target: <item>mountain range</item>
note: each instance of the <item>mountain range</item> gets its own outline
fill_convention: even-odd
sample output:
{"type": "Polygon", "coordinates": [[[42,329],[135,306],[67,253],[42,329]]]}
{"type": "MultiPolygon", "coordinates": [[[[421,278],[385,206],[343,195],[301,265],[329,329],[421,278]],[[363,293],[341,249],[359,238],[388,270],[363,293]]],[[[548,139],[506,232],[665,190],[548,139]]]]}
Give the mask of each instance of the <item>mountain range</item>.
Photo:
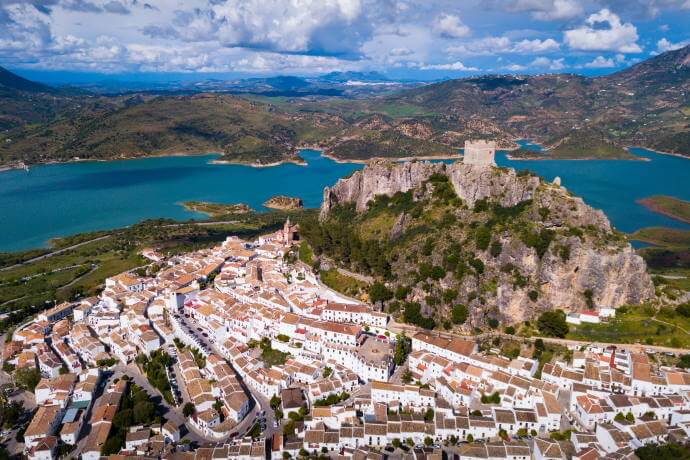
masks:
{"type": "MultiPolygon", "coordinates": [[[[526,138],[546,146],[553,158],[631,158],[623,147],[633,145],[684,155],[690,155],[690,46],[659,55],[611,75],[591,78],[573,74],[515,75],[492,75],[444,81],[425,85],[390,82],[377,73],[337,73],[311,78],[285,76],[224,82],[218,79],[181,92],[139,92],[110,95],[63,88],[54,88],[27,80],[0,68],[0,163],[66,161],[76,157],[106,159],[173,153],[221,152],[225,160],[266,164],[281,161],[296,161],[296,149],[305,146],[319,147],[332,156],[347,160],[364,160],[374,157],[447,156],[463,145],[465,140],[478,137],[495,139],[502,148],[517,149],[516,139],[526,138]]],[[[535,154],[517,151],[515,155],[535,154]]]]}

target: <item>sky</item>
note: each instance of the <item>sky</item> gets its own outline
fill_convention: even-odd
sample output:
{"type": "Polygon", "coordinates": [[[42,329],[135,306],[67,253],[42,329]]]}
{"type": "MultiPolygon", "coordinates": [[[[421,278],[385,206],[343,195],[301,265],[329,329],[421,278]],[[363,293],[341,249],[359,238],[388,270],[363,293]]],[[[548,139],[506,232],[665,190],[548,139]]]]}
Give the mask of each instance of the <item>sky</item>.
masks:
{"type": "Polygon", "coordinates": [[[616,71],[664,51],[675,49],[690,43],[690,0],[109,0],[0,0],[0,65],[25,73],[53,75],[57,79],[155,75],[161,78],[202,75],[263,76],[285,74],[310,76],[335,71],[378,71],[394,78],[425,79],[454,78],[484,73],[527,73],[564,72],[598,74],[616,71]]]}

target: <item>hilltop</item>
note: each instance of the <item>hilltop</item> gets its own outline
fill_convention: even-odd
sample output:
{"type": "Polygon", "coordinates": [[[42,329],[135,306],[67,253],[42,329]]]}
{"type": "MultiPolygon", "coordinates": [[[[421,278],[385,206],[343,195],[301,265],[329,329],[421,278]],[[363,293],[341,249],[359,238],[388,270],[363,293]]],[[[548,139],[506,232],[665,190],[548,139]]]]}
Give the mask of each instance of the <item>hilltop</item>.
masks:
{"type": "MultiPolygon", "coordinates": [[[[624,147],[634,145],[686,155],[690,152],[688,121],[690,114],[690,46],[657,56],[609,76],[590,78],[572,74],[518,75],[493,75],[452,80],[405,89],[406,85],[376,93],[341,93],[350,97],[325,97],[330,89],[321,83],[332,80],[349,82],[352,78],[388,84],[379,74],[335,74],[313,79],[285,76],[229,82],[212,82],[213,93],[133,93],[113,96],[69,93],[25,80],[3,69],[0,73],[0,159],[1,163],[63,161],[79,158],[107,159],[178,153],[221,152],[223,161],[262,164],[299,160],[295,151],[301,147],[317,147],[336,160],[363,161],[373,158],[453,157],[466,140],[489,137],[496,140],[499,148],[518,149],[515,139],[528,138],[543,145],[552,152],[551,158],[576,159],[588,158],[633,159],[624,147]],[[240,96],[221,93],[226,85],[247,95],[240,96]],[[287,92],[294,96],[268,97],[287,92]]],[[[544,158],[529,152],[515,152],[516,156],[544,158]]]]}
{"type": "Polygon", "coordinates": [[[639,145],[658,150],[689,155],[690,151],[688,120],[690,112],[690,45],[677,50],[666,52],[614,74],[593,78],[570,74],[549,74],[533,76],[499,75],[453,80],[421,87],[386,97],[380,104],[397,104],[432,113],[430,120],[454,117],[494,123],[497,128],[515,137],[535,140],[548,147],[557,144],[575,130],[591,132],[619,145],[639,145]]]}
{"type": "Polygon", "coordinates": [[[624,237],[613,228],[604,214],[592,208],[557,184],[547,183],[535,176],[510,169],[470,165],[415,162],[399,164],[377,161],[325,190],[319,219],[302,223],[303,234],[315,253],[339,261],[347,268],[374,276],[386,284],[388,295],[382,295],[387,310],[409,322],[425,327],[465,323],[468,329],[498,322],[509,324],[532,319],[545,310],[590,308],[595,305],[617,306],[640,303],[654,297],[654,288],[644,262],[633,250],[624,237]]]}

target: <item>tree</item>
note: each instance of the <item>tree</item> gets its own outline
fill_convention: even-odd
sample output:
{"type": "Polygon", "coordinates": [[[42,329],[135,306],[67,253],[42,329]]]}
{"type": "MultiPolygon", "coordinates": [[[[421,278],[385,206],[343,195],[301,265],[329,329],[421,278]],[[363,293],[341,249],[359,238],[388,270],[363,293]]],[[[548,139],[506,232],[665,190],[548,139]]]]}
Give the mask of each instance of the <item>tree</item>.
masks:
{"type": "Polygon", "coordinates": [[[517,436],[522,437],[526,437],[528,434],[528,432],[526,428],[519,428],[517,431],[517,436]]]}
{"type": "Polygon", "coordinates": [[[553,311],[546,311],[539,316],[537,324],[539,331],[546,336],[552,336],[562,338],[566,336],[569,330],[565,315],[562,311],[558,310],[553,311]]]}
{"type": "Polygon", "coordinates": [[[269,403],[271,408],[276,409],[281,406],[281,399],[279,396],[275,395],[274,394],[271,398],[269,403]]]}
{"type": "Polygon", "coordinates": [[[401,447],[401,442],[399,438],[394,438],[391,443],[394,448],[396,448],[396,449],[401,447]]]}
{"type": "Polygon", "coordinates": [[[408,384],[412,381],[413,377],[411,371],[408,369],[406,369],[401,377],[402,382],[406,384],[408,384]]]}
{"type": "Polygon", "coordinates": [[[626,415],[625,417],[626,421],[631,422],[629,423],[633,423],[635,422],[635,418],[632,412],[629,411],[626,415]]]}
{"type": "Polygon", "coordinates": [[[17,422],[18,422],[25,411],[22,402],[18,401],[3,401],[0,405],[0,426],[5,429],[10,429],[14,427],[17,422]]]}
{"type": "Polygon", "coordinates": [[[404,333],[397,335],[394,356],[394,362],[396,366],[400,366],[406,361],[407,357],[411,350],[411,340],[404,333]]]}
{"type": "Polygon", "coordinates": [[[613,420],[620,423],[625,422],[626,419],[624,415],[622,415],[624,414],[619,412],[620,413],[617,413],[613,420]]]}
{"type": "Polygon", "coordinates": [[[132,409],[119,410],[114,416],[112,423],[116,427],[121,431],[125,431],[134,424],[134,415],[132,409]]]}
{"type": "Polygon", "coordinates": [[[183,414],[185,417],[189,417],[193,415],[196,411],[195,405],[191,402],[187,402],[183,407],[183,414]]]}
{"type": "Polygon", "coordinates": [[[370,302],[375,303],[384,302],[393,299],[393,292],[389,289],[381,282],[374,282],[370,287],[368,291],[370,302]]]}
{"type": "Polygon", "coordinates": [[[686,460],[690,458],[690,447],[673,443],[659,445],[653,444],[649,444],[636,450],[635,453],[641,460],[686,460]]]}
{"type": "Polygon", "coordinates": [[[681,355],[678,363],[678,367],[685,369],[690,368],[690,354],[683,354],[685,355],[681,355]]]}
{"type": "Polygon", "coordinates": [[[466,306],[462,304],[456,304],[453,308],[451,312],[451,319],[454,324],[464,324],[467,319],[468,315],[468,311],[466,306]]]}
{"type": "Polygon", "coordinates": [[[331,367],[327,366],[323,369],[322,373],[322,377],[325,378],[329,377],[332,374],[333,370],[331,367]]]}
{"type": "Polygon", "coordinates": [[[283,435],[286,436],[294,435],[295,429],[295,424],[293,420],[288,420],[283,426],[283,435]]]}
{"type": "Polygon", "coordinates": [[[474,438],[472,434],[468,434],[466,437],[467,442],[468,442],[472,443],[474,440],[474,438]]]}
{"type": "Polygon", "coordinates": [[[136,423],[141,424],[150,424],[153,420],[155,413],[155,407],[153,403],[149,401],[143,401],[135,404],[133,411],[136,423]]]}
{"type": "Polygon", "coordinates": [[[117,454],[120,450],[123,444],[123,438],[119,433],[109,437],[105,442],[101,448],[101,456],[107,456],[117,454]]]}
{"type": "Polygon", "coordinates": [[[690,317],[690,303],[685,303],[678,305],[675,310],[676,312],[677,313],[685,317],[690,317]]]}
{"type": "Polygon", "coordinates": [[[430,422],[434,420],[434,411],[432,408],[428,408],[425,413],[424,416],[425,421],[430,422]]]}
{"type": "Polygon", "coordinates": [[[426,447],[431,446],[433,444],[433,440],[432,438],[427,436],[426,438],[425,436],[424,443],[426,447]]]}
{"type": "Polygon", "coordinates": [[[487,322],[490,328],[495,329],[499,326],[499,321],[495,318],[489,318],[487,322]]]}
{"type": "Polygon", "coordinates": [[[29,368],[25,367],[16,370],[15,375],[15,381],[17,386],[33,393],[36,387],[41,380],[41,376],[40,371],[36,368],[29,368]]]}
{"type": "Polygon", "coordinates": [[[514,327],[512,326],[506,326],[504,329],[505,334],[514,335],[515,333],[516,332],[514,327]]]}

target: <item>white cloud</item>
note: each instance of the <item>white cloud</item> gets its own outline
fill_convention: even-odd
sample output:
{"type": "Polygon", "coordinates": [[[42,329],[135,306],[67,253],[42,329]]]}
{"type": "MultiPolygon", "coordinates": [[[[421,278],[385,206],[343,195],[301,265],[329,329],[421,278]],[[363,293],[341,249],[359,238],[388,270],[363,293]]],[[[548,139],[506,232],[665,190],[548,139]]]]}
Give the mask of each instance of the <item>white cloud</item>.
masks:
{"type": "Polygon", "coordinates": [[[616,64],[612,58],[604,58],[603,56],[599,55],[590,62],[584,64],[584,67],[593,69],[600,68],[611,68],[616,66],[616,64]]]}
{"type": "Polygon", "coordinates": [[[560,44],[553,39],[549,38],[544,40],[535,39],[531,40],[526,39],[515,43],[511,52],[528,54],[533,53],[542,53],[556,51],[560,49],[560,44]]]}
{"type": "Polygon", "coordinates": [[[512,65],[504,66],[503,69],[506,70],[515,72],[518,71],[523,71],[527,69],[527,66],[516,64],[510,64],[512,65]]]}
{"type": "MultiPolygon", "coordinates": [[[[306,52],[328,48],[337,51],[347,51],[357,44],[361,31],[354,22],[363,12],[361,0],[322,0],[318,1],[302,0],[285,1],[279,0],[229,0],[225,2],[213,2],[205,8],[197,8],[184,11],[178,10],[173,26],[173,32],[186,41],[216,41],[224,46],[230,47],[234,46],[290,52],[306,52]]],[[[157,30],[170,31],[170,26],[167,24],[147,29],[153,36],[157,30]]]]}
{"type": "Polygon", "coordinates": [[[470,28],[465,25],[458,16],[444,13],[437,17],[433,25],[434,31],[440,35],[449,38],[461,38],[470,34],[470,28]]]}
{"type": "Polygon", "coordinates": [[[578,0],[510,0],[507,5],[508,10],[516,12],[530,12],[535,19],[544,21],[563,20],[568,20],[579,16],[584,12],[578,0]]]}
{"type": "Polygon", "coordinates": [[[641,47],[637,44],[638,36],[636,27],[631,23],[622,23],[619,16],[605,8],[591,15],[586,19],[585,25],[571,30],[567,30],[564,34],[564,41],[571,49],[590,51],[614,51],[624,53],[637,53],[642,51],[641,47]]]}
{"type": "Polygon", "coordinates": [[[446,52],[450,54],[470,56],[485,55],[507,54],[512,53],[521,54],[544,53],[552,52],[560,49],[559,43],[550,38],[544,40],[536,39],[531,40],[525,39],[514,43],[510,38],[503,36],[498,37],[486,37],[460,44],[447,47],[446,52]]]}
{"type": "Polygon", "coordinates": [[[564,58],[554,59],[550,59],[546,57],[536,57],[528,66],[533,67],[547,68],[550,70],[556,71],[564,69],[566,66],[564,62],[564,58]]]}
{"type": "Polygon", "coordinates": [[[668,51],[676,50],[684,47],[690,44],[690,40],[685,40],[680,42],[674,43],[665,38],[661,38],[657,43],[657,52],[662,53],[668,51]]]}
{"type": "Polygon", "coordinates": [[[422,70],[442,70],[465,71],[478,71],[479,69],[475,67],[469,67],[465,66],[462,62],[458,61],[453,63],[441,64],[428,64],[418,66],[422,70]]]}

